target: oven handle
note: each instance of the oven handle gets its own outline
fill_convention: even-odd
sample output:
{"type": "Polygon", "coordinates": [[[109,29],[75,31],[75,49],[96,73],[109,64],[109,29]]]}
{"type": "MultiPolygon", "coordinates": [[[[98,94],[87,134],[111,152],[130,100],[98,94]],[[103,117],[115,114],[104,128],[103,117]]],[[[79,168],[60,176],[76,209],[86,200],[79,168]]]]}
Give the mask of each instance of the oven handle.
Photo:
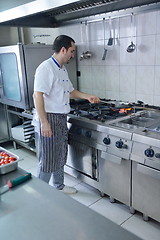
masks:
{"type": "Polygon", "coordinates": [[[153,169],[147,166],[141,164],[137,164],[137,171],[144,174],[152,177],[156,179],[160,180],[160,171],[155,169],[153,169]]]}
{"type": "Polygon", "coordinates": [[[109,161],[120,165],[122,160],[122,158],[108,153],[106,152],[101,151],[101,158],[107,161],[109,161]]]}

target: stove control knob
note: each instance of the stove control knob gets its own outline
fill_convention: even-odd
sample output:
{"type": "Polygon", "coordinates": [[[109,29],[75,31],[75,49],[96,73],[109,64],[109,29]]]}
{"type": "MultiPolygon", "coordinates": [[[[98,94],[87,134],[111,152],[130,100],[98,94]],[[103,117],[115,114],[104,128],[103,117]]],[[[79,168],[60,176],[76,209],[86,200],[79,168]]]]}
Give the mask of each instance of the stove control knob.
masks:
{"type": "Polygon", "coordinates": [[[154,150],[150,148],[146,149],[144,152],[145,156],[149,157],[153,157],[154,155],[154,150]]]}
{"type": "Polygon", "coordinates": [[[109,145],[111,141],[109,137],[105,137],[103,140],[103,143],[107,145],[109,145]]]}
{"type": "Polygon", "coordinates": [[[77,128],[76,131],[77,135],[81,135],[82,133],[82,129],[81,128],[77,128]]]}
{"type": "Polygon", "coordinates": [[[120,141],[116,141],[115,146],[118,148],[123,148],[123,144],[124,144],[122,140],[118,140],[120,141]]]}
{"type": "Polygon", "coordinates": [[[86,131],[85,135],[87,138],[91,138],[92,133],[90,132],[92,131],[86,131]]]}
{"type": "Polygon", "coordinates": [[[122,147],[124,149],[128,149],[128,145],[127,144],[123,144],[122,147]]]}
{"type": "Polygon", "coordinates": [[[156,158],[160,158],[160,153],[156,153],[155,156],[156,158]]]}

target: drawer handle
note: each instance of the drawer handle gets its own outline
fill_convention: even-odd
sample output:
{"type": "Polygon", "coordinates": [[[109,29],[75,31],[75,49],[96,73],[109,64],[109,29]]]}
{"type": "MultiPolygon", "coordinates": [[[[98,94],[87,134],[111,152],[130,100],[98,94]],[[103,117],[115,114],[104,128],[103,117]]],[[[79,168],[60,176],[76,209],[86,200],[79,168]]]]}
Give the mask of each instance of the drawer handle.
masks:
{"type": "Polygon", "coordinates": [[[137,171],[144,174],[154,178],[160,180],[160,171],[155,169],[153,169],[144,165],[138,164],[137,167],[137,171]]]}
{"type": "Polygon", "coordinates": [[[107,161],[109,161],[120,165],[122,160],[122,158],[118,157],[108,153],[102,151],[101,154],[101,158],[107,161]]]}

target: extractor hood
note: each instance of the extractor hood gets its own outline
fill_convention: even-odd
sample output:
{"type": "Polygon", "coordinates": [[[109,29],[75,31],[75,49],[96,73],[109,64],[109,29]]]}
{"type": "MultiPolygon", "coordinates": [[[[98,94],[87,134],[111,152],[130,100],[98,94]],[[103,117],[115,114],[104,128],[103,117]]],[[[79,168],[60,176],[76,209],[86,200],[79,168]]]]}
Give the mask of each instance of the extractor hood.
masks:
{"type": "MultiPolygon", "coordinates": [[[[39,0],[33,1],[25,1],[28,3],[18,6],[10,8],[12,9],[2,10],[0,8],[0,26],[10,26],[33,27],[57,27],[67,23],[68,22],[72,21],[79,19],[83,19],[87,17],[94,16],[99,14],[110,13],[121,10],[125,9],[132,9],[136,7],[148,6],[153,5],[156,7],[160,1],[156,0],[81,0],[77,1],[73,0],[39,0]]],[[[7,0],[2,0],[0,1],[4,2],[7,0]]],[[[20,2],[17,0],[13,2],[20,2]]]]}

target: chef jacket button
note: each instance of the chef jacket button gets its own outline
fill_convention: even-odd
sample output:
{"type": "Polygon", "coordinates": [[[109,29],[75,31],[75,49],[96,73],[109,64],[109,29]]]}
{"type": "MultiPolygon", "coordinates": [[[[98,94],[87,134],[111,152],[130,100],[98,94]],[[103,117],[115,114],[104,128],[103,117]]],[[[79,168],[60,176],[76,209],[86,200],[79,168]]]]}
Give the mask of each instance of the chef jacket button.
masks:
{"type": "Polygon", "coordinates": [[[67,91],[68,93],[70,92],[68,91],[67,91]]]}
{"type": "Polygon", "coordinates": [[[66,93],[66,91],[63,92],[66,93]]]}
{"type": "Polygon", "coordinates": [[[65,81],[63,80],[62,80],[63,82],[65,81]]]}
{"type": "Polygon", "coordinates": [[[67,80],[66,80],[67,82],[69,81],[67,80]]]}

